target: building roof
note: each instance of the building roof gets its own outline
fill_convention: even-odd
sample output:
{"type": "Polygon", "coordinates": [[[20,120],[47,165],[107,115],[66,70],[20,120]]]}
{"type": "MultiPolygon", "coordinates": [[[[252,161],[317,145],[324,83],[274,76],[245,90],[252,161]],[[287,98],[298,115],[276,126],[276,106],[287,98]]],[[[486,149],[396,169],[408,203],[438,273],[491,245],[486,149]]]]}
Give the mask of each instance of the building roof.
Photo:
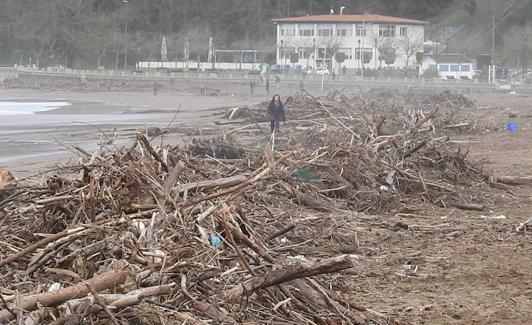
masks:
{"type": "Polygon", "coordinates": [[[438,63],[474,63],[477,61],[473,59],[466,56],[462,54],[441,54],[437,55],[431,55],[427,57],[431,58],[438,63]]]}
{"type": "Polygon", "coordinates": [[[428,25],[430,22],[397,17],[378,15],[369,15],[319,15],[295,17],[289,17],[273,19],[273,23],[365,23],[384,23],[395,24],[418,25],[428,25]]]}

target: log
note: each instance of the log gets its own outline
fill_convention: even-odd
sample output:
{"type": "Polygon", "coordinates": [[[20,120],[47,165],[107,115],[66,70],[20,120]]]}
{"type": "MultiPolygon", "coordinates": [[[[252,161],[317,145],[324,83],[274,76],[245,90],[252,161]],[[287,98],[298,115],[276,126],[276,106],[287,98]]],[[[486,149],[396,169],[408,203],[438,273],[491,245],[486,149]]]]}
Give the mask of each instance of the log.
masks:
{"type": "Polygon", "coordinates": [[[111,303],[111,306],[117,308],[122,308],[133,305],[137,304],[143,299],[149,297],[157,296],[166,295],[171,293],[172,289],[175,285],[175,283],[172,283],[158,286],[139,289],[131,292],[116,300],[111,303]]]}
{"type": "Polygon", "coordinates": [[[509,186],[501,183],[495,182],[491,182],[489,183],[490,187],[497,189],[506,191],[511,193],[512,194],[513,194],[509,186]]]}
{"type": "Polygon", "coordinates": [[[316,311],[329,310],[333,312],[322,318],[324,324],[332,324],[341,323],[362,325],[368,323],[369,318],[365,312],[359,311],[351,307],[350,304],[344,304],[350,308],[347,308],[338,302],[336,298],[331,298],[328,292],[325,291],[323,287],[311,279],[298,279],[292,283],[297,290],[293,295],[302,303],[316,311]],[[343,323],[338,317],[342,316],[343,323]]]}
{"type": "Polygon", "coordinates": [[[169,174],[165,182],[164,183],[163,188],[166,193],[170,193],[170,191],[173,187],[177,180],[183,172],[185,168],[185,163],[181,161],[179,161],[169,174]]]}
{"type": "Polygon", "coordinates": [[[411,156],[425,146],[428,142],[428,141],[429,140],[425,139],[409,150],[404,154],[403,158],[405,159],[411,156]]]}
{"type": "MultiPolygon", "coordinates": [[[[202,202],[234,193],[234,192],[242,190],[249,186],[251,186],[255,184],[264,177],[270,173],[275,166],[267,167],[253,177],[246,180],[235,186],[229,188],[225,190],[214,193],[194,199],[190,201],[185,202],[184,206],[187,207],[194,206],[202,202]]],[[[295,152],[291,152],[281,157],[276,163],[276,165],[286,160],[292,156],[295,152]]]]}
{"type": "Polygon", "coordinates": [[[286,266],[282,268],[263,275],[251,278],[236,286],[221,293],[221,297],[226,301],[233,301],[245,294],[249,294],[257,290],[264,289],[276,285],[297,279],[313,276],[320,274],[337,272],[352,267],[352,263],[347,255],[310,262],[302,262],[286,266]]]}
{"type": "Polygon", "coordinates": [[[201,181],[193,183],[189,183],[176,186],[174,189],[176,192],[181,193],[186,191],[206,189],[223,188],[231,187],[239,184],[247,180],[247,177],[240,175],[235,176],[213,180],[209,180],[201,181]]]}
{"type": "Polygon", "coordinates": [[[506,176],[498,176],[500,177],[496,177],[495,182],[496,182],[508,185],[527,185],[532,184],[532,177],[526,177],[506,176]]]}
{"type": "Polygon", "coordinates": [[[57,240],[68,235],[83,231],[86,227],[77,227],[77,228],[65,230],[56,234],[51,235],[29,246],[17,253],[1,260],[0,261],[0,267],[15,261],[22,257],[26,256],[39,248],[57,240]]]}
{"type": "MultiPolygon", "coordinates": [[[[170,294],[176,283],[171,283],[169,284],[138,289],[124,294],[99,294],[99,297],[108,305],[115,308],[122,308],[140,303],[143,299],[151,297],[170,294]]],[[[84,297],[82,298],[74,299],[67,301],[58,308],[66,312],[75,313],[79,306],[92,300],[88,297],[84,297]]]]}
{"type": "Polygon", "coordinates": [[[122,224],[134,219],[148,215],[150,215],[154,212],[158,211],[158,209],[154,209],[150,210],[146,210],[121,217],[117,220],[113,219],[109,220],[108,219],[96,221],[95,223],[86,226],[82,226],[70,229],[65,230],[61,232],[51,235],[25,248],[17,253],[0,260],[0,267],[10,263],[16,261],[25,256],[33,252],[39,248],[67,236],[75,234],[87,229],[98,229],[95,227],[90,228],[91,225],[94,226],[109,224],[117,225],[122,224]]]}
{"type": "Polygon", "coordinates": [[[266,238],[266,242],[269,242],[276,238],[277,238],[287,233],[292,230],[296,228],[295,224],[291,224],[286,227],[277,231],[276,231],[270,235],[266,238]]]}
{"type": "Polygon", "coordinates": [[[451,125],[446,125],[442,127],[445,129],[455,129],[464,127],[468,127],[472,124],[471,123],[465,122],[463,123],[462,123],[451,125]]]}
{"type": "MultiPolygon", "coordinates": [[[[88,286],[93,287],[96,292],[111,288],[117,285],[125,282],[128,273],[124,271],[111,271],[95,277],[86,281],[80,282],[72,286],[55,291],[42,293],[22,298],[19,308],[27,311],[31,311],[35,310],[41,306],[48,307],[56,306],[69,300],[86,296],[90,291],[88,286]]],[[[0,322],[7,322],[15,318],[8,310],[4,309],[0,311],[0,322]]]]}
{"type": "Polygon", "coordinates": [[[43,205],[60,202],[63,201],[69,201],[77,198],[77,196],[71,195],[68,195],[64,196],[60,196],[48,198],[40,199],[35,201],[35,204],[39,205],[43,205]]]}
{"type": "Polygon", "coordinates": [[[462,202],[449,202],[448,205],[451,206],[455,207],[459,209],[465,210],[476,211],[482,211],[486,208],[483,205],[470,203],[462,202]]]}
{"type": "Polygon", "coordinates": [[[297,191],[296,194],[296,198],[299,204],[305,206],[309,207],[317,211],[324,212],[332,212],[333,208],[329,207],[325,202],[321,202],[316,199],[315,199],[313,195],[304,193],[297,191]]]}
{"type": "Polygon", "coordinates": [[[169,172],[169,168],[168,166],[156,152],[151,145],[149,141],[144,134],[139,132],[136,137],[145,147],[156,161],[158,161],[161,165],[164,171],[168,173],[169,172]]]}

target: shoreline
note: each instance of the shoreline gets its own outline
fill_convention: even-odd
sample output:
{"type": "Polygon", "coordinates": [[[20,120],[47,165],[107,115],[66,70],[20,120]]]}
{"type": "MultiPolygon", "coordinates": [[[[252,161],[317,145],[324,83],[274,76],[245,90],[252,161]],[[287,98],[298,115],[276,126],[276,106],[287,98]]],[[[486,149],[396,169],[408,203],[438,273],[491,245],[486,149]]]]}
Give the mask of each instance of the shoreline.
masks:
{"type": "MultiPolygon", "coordinates": [[[[127,142],[136,131],[152,127],[165,128],[174,119],[172,126],[179,129],[188,130],[214,127],[215,113],[227,107],[256,104],[265,98],[251,98],[243,96],[202,96],[189,93],[163,92],[156,96],[146,91],[100,92],[43,91],[31,89],[0,89],[0,101],[35,102],[61,101],[72,103],[70,105],[30,114],[4,115],[0,116],[0,167],[7,168],[20,177],[38,173],[40,169],[77,157],[66,148],[77,145],[88,150],[96,150],[103,137],[102,132],[110,136],[116,132],[116,143],[127,142]]],[[[175,143],[185,136],[185,132],[167,136],[165,140],[175,143]]]]}

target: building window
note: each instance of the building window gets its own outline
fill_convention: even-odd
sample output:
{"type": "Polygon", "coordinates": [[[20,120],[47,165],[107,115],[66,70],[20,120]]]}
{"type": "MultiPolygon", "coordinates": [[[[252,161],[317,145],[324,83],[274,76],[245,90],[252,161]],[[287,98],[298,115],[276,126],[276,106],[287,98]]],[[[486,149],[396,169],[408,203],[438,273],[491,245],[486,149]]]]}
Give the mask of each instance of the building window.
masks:
{"type": "Polygon", "coordinates": [[[336,36],[341,37],[351,37],[353,34],[352,25],[342,25],[338,24],[336,28],[336,36]]]}
{"type": "Polygon", "coordinates": [[[299,31],[299,35],[302,36],[314,36],[314,29],[300,29],[299,31]]]}
{"type": "Polygon", "coordinates": [[[333,36],[333,30],[332,26],[319,26],[318,29],[318,36],[321,37],[329,37],[333,36]]]}
{"type": "Polygon", "coordinates": [[[314,36],[314,26],[312,25],[299,25],[299,36],[305,36],[310,37],[314,36]]]}
{"type": "Polygon", "coordinates": [[[327,52],[326,48],[319,48],[317,53],[318,59],[326,59],[327,53],[327,52]]]}
{"type": "Polygon", "coordinates": [[[470,72],[471,70],[471,66],[467,64],[463,65],[461,65],[461,71],[464,72],[470,72]]]}
{"type": "Polygon", "coordinates": [[[295,36],[295,29],[286,28],[282,28],[284,29],[281,29],[281,36],[295,36]]]}
{"type": "Polygon", "coordinates": [[[359,37],[366,37],[367,33],[367,26],[364,24],[360,24],[356,25],[356,36],[359,37]]]}
{"type": "Polygon", "coordinates": [[[394,25],[379,25],[379,36],[382,37],[395,37],[396,35],[396,26],[394,25]]]}
{"type": "Polygon", "coordinates": [[[450,71],[453,72],[459,72],[460,70],[460,65],[456,64],[452,64],[451,66],[450,64],[450,71]]]}
{"type": "Polygon", "coordinates": [[[296,30],[295,25],[283,25],[280,30],[281,36],[295,36],[296,34],[296,30]]]}
{"type": "Polygon", "coordinates": [[[342,48],[337,52],[342,53],[346,54],[345,55],[345,59],[348,60],[352,60],[353,58],[353,53],[351,48],[342,48]]]}
{"type": "Polygon", "coordinates": [[[403,37],[407,37],[407,27],[400,27],[400,36],[403,37]]]}
{"type": "Polygon", "coordinates": [[[364,58],[364,62],[369,62],[372,60],[373,54],[373,50],[370,48],[356,48],[355,51],[355,59],[357,60],[361,60],[361,58],[364,58]]]}
{"type": "Polygon", "coordinates": [[[447,64],[440,64],[439,67],[439,71],[442,72],[449,72],[449,65],[447,64]]]}
{"type": "Polygon", "coordinates": [[[313,52],[313,48],[299,48],[298,52],[299,54],[299,59],[301,60],[305,59],[309,59],[309,58],[313,52]]]}

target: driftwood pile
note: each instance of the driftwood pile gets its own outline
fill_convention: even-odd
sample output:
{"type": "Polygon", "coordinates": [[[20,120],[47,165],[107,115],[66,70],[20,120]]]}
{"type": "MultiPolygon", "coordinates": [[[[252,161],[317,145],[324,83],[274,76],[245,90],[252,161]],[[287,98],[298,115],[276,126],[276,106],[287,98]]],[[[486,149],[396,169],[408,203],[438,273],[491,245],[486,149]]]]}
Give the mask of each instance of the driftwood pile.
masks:
{"type": "Polygon", "coordinates": [[[379,97],[368,93],[351,98],[335,94],[322,99],[306,94],[287,101],[289,124],[278,134],[256,133],[265,127],[252,109],[235,123],[242,124],[220,138],[199,139],[184,147],[157,147],[140,132],[132,147],[107,153],[79,150],[85,157],[82,163],[46,179],[40,186],[19,186],[0,202],[0,323],[55,324],[273,323],[280,324],[394,324],[393,320],[362,306],[363,302],[345,300],[342,293],[341,271],[352,267],[350,254],[360,253],[354,222],[359,211],[375,213],[407,213],[420,210],[422,206],[482,210],[486,205],[483,194],[495,187],[499,190],[508,190],[506,183],[525,179],[496,178],[485,173],[481,164],[472,162],[448,137],[454,129],[444,127],[463,122],[449,117],[458,104],[447,96],[443,103],[423,97],[409,100],[379,97]]]}
{"type": "MultiPolygon", "coordinates": [[[[296,253],[300,242],[291,242],[282,236],[295,229],[296,225],[286,226],[295,217],[270,205],[268,192],[277,192],[276,175],[289,175],[294,155],[292,151],[272,152],[267,145],[262,152],[249,152],[239,158],[211,158],[209,150],[201,150],[202,141],[183,148],[157,148],[140,132],[133,147],[107,154],[82,152],[87,155],[83,163],[48,179],[40,186],[20,187],[0,204],[0,323],[49,324],[153,324],[176,323],[199,324],[207,323],[348,324],[388,324],[393,322],[382,315],[345,300],[335,286],[334,276],[318,275],[336,273],[351,267],[351,258],[338,252],[301,256],[296,253]]],[[[235,148],[230,154],[243,153],[235,148]]]]}
{"type": "MultiPolygon", "coordinates": [[[[370,119],[381,132],[394,134],[400,131],[405,120],[419,117],[423,112],[427,113],[436,106],[440,107],[436,119],[431,121],[438,127],[445,126],[447,130],[463,132],[472,132],[479,131],[480,127],[475,121],[471,120],[470,114],[465,114],[466,109],[474,109],[478,106],[474,101],[461,93],[446,91],[435,93],[411,89],[406,91],[386,89],[374,89],[349,93],[343,93],[335,91],[320,99],[323,104],[338,113],[338,117],[351,119],[351,123],[357,123],[356,127],[362,127],[361,131],[366,131],[368,123],[358,124],[358,119],[370,119]],[[395,122],[399,123],[394,130],[386,130],[386,127],[395,122]]],[[[287,119],[291,121],[298,120],[310,120],[322,118],[331,118],[330,114],[325,109],[319,109],[322,105],[304,91],[301,95],[287,97],[285,101],[287,119]]],[[[236,107],[228,110],[225,115],[229,119],[245,119],[255,122],[264,122],[270,120],[266,110],[267,102],[254,106],[236,107]]]]}
{"type": "MultiPolygon", "coordinates": [[[[308,93],[287,98],[285,105],[288,121],[288,127],[281,129],[281,134],[275,136],[274,147],[280,150],[298,150],[298,165],[289,177],[284,178],[281,186],[285,192],[299,203],[320,211],[330,211],[337,209],[374,213],[399,213],[420,210],[421,205],[450,206],[472,210],[484,210],[488,203],[484,194],[494,188],[509,190],[507,186],[498,182],[483,169],[483,161],[471,161],[459,141],[451,140],[456,133],[474,132],[477,124],[464,109],[475,110],[476,103],[462,94],[448,92],[435,94],[412,91],[401,93],[385,89],[360,92],[349,95],[334,93],[322,98],[316,98],[308,93]]],[[[260,126],[259,121],[268,119],[263,105],[250,108],[229,110],[227,116],[239,123],[260,126]]],[[[256,128],[239,131],[256,132],[256,128]]]]}

